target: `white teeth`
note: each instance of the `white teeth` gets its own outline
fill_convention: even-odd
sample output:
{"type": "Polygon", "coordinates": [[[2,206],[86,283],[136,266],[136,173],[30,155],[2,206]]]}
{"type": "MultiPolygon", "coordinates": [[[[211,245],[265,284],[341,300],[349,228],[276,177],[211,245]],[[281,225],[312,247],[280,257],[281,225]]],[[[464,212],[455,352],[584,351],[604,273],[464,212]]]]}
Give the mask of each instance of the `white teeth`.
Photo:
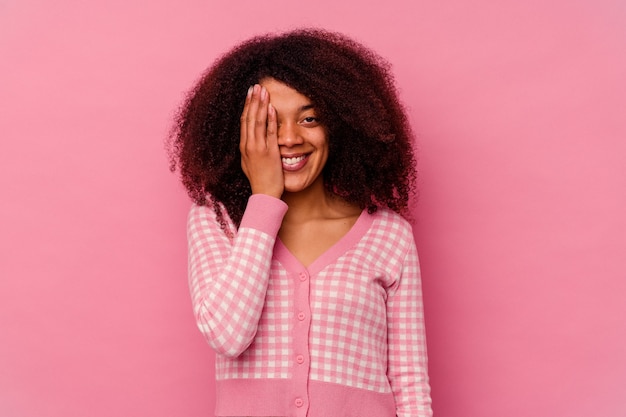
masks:
{"type": "Polygon", "coordinates": [[[294,165],[305,159],[305,155],[301,155],[303,156],[288,158],[282,158],[282,162],[288,165],[294,165]]]}

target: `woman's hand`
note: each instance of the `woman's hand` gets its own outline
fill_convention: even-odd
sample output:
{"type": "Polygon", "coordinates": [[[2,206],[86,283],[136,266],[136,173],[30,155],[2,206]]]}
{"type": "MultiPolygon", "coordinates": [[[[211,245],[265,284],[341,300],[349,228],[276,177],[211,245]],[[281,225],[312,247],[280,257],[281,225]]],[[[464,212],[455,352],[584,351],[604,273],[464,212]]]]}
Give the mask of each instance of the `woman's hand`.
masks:
{"type": "Polygon", "coordinates": [[[253,194],[265,194],[279,198],[283,195],[284,188],[284,180],[281,159],[278,145],[276,112],[269,102],[269,94],[265,88],[257,84],[249,89],[241,117],[240,146],[242,168],[250,183],[253,194]]]}

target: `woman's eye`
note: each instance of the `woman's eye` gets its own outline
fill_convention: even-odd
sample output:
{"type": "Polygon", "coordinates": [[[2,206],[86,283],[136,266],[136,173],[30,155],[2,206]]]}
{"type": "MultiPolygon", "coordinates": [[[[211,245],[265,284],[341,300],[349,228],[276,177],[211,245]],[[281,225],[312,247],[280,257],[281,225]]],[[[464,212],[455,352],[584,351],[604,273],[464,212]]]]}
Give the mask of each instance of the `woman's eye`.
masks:
{"type": "Polygon", "coordinates": [[[309,124],[313,123],[317,123],[318,121],[319,120],[315,117],[311,116],[303,119],[303,123],[309,124]]]}

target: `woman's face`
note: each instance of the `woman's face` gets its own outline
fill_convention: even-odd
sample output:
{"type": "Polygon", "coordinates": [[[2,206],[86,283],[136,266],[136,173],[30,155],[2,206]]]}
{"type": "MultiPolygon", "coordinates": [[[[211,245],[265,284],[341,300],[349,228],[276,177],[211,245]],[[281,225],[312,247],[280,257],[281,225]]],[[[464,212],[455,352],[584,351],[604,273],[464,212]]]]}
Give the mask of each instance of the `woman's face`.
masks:
{"type": "Polygon", "coordinates": [[[310,99],[283,83],[272,78],[265,78],[259,82],[268,90],[270,102],[276,111],[278,127],[278,142],[285,182],[285,191],[292,193],[301,191],[306,189],[316,182],[322,183],[323,179],[321,174],[328,158],[329,150],[326,129],[320,122],[316,111],[310,99]]]}

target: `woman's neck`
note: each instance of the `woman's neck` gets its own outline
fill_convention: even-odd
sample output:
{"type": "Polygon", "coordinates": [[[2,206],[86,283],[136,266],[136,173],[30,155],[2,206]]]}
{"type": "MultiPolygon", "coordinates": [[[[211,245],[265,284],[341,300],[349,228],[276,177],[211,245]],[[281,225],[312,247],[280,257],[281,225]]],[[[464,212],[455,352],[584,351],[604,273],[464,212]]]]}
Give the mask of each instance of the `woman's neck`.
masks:
{"type": "Polygon", "coordinates": [[[323,179],[321,177],[309,187],[304,190],[294,193],[284,192],[282,199],[289,207],[285,217],[283,223],[298,222],[319,218],[333,218],[349,216],[360,213],[361,209],[346,202],[338,196],[333,195],[327,191],[324,185],[323,179]]]}

